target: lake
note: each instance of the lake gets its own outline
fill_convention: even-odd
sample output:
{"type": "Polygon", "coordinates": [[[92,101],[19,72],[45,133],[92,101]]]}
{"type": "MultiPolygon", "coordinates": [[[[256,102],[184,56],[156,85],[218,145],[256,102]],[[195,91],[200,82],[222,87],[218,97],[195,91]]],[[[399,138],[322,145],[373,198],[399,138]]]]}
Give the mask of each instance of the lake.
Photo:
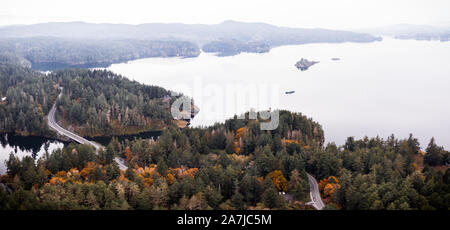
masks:
{"type": "Polygon", "coordinates": [[[10,133],[8,134],[0,134],[0,174],[6,174],[6,166],[5,161],[9,159],[10,153],[13,153],[20,158],[22,158],[25,156],[31,156],[36,159],[36,160],[45,155],[46,151],[50,153],[59,148],[64,148],[64,143],[59,141],[46,138],[42,137],[35,137],[31,136],[27,137],[16,136],[10,133]]]}
{"type": "Polygon", "coordinates": [[[391,134],[401,138],[407,138],[410,132],[420,140],[422,148],[426,147],[431,137],[435,137],[438,144],[450,149],[450,103],[450,46],[450,42],[402,40],[384,38],[382,42],[366,43],[315,44],[275,47],[270,52],[261,54],[247,53],[226,57],[219,57],[213,54],[203,53],[197,58],[149,58],[111,65],[108,69],[142,83],[156,85],[180,92],[193,97],[195,102],[200,108],[200,113],[192,120],[192,126],[204,126],[213,124],[254,108],[258,110],[272,108],[286,109],[302,113],[312,118],[323,126],[327,142],[343,144],[348,136],[359,138],[366,136],[387,138],[391,134]],[[302,58],[321,62],[304,71],[299,70],[293,65],[302,58]],[[296,91],[292,94],[285,94],[286,91],[296,91]],[[337,62],[331,58],[341,58],[337,62]]]}

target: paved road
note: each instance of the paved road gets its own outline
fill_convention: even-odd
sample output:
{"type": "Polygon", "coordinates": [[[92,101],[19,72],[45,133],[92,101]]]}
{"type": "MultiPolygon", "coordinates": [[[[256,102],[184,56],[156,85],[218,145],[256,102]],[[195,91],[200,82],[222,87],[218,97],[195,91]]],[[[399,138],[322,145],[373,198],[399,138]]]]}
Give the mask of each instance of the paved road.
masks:
{"type": "Polygon", "coordinates": [[[120,169],[120,170],[125,171],[129,168],[125,165],[125,164],[123,159],[119,157],[115,157],[114,160],[118,165],[120,169]]]}
{"type": "Polygon", "coordinates": [[[317,210],[321,210],[325,206],[321,198],[319,189],[318,184],[316,180],[312,175],[308,174],[307,175],[309,180],[310,188],[310,192],[311,202],[308,203],[310,204],[316,208],[317,210]]]}
{"type": "MultiPolygon", "coordinates": [[[[57,123],[55,119],[56,107],[56,101],[55,103],[52,107],[47,117],[47,122],[50,128],[54,130],[61,135],[67,137],[72,140],[73,140],[78,143],[83,144],[89,145],[93,146],[96,150],[97,154],[99,152],[98,151],[103,149],[105,148],[101,145],[92,141],[90,141],[82,137],[63,128],[57,123]]],[[[119,166],[120,169],[125,171],[127,168],[122,159],[118,157],[117,156],[114,160],[119,166]]],[[[62,88],[60,88],[61,92],[58,96],[57,100],[61,98],[62,92],[62,88]]]]}

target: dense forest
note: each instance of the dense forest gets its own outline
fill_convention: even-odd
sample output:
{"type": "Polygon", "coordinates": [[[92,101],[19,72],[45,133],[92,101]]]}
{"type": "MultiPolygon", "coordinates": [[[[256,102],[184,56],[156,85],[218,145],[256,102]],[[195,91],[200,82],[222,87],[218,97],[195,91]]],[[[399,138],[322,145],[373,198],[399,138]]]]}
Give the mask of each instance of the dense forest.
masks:
{"type": "Polygon", "coordinates": [[[26,38],[6,38],[0,39],[0,53],[13,53],[31,63],[33,69],[50,70],[73,67],[106,67],[113,63],[125,62],[131,60],[142,58],[155,57],[194,57],[198,56],[200,52],[198,46],[190,42],[180,41],[139,40],[113,40],[71,39],[48,37],[30,37],[26,38]]]}
{"type": "Polygon", "coordinates": [[[450,184],[449,153],[432,140],[424,152],[420,150],[418,141],[411,135],[408,139],[400,140],[392,136],[385,140],[378,138],[364,138],[359,140],[349,137],[344,145],[339,147],[332,142],[324,146],[322,126],[301,114],[280,110],[280,126],[273,131],[260,131],[258,120],[238,119],[234,118],[207,128],[166,129],[157,141],[142,139],[127,140],[120,142],[116,139],[112,140],[105,150],[96,155],[94,150],[88,146],[71,144],[63,149],[47,154],[36,162],[30,157],[20,159],[12,154],[7,162],[8,172],[0,180],[12,190],[0,190],[0,206],[4,209],[185,209],[191,210],[204,209],[311,209],[305,204],[309,199],[309,185],[306,172],[310,173],[318,179],[321,193],[328,209],[448,209],[450,205],[450,184]],[[126,171],[120,171],[113,159],[116,155],[123,157],[129,166],[126,171]]]}
{"type": "Polygon", "coordinates": [[[258,121],[232,119],[207,129],[188,128],[184,129],[171,128],[164,131],[157,141],[138,139],[120,143],[114,138],[102,153],[96,155],[93,148],[83,145],[71,145],[47,155],[35,163],[31,157],[26,157],[21,160],[12,154],[7,162],[8,174],[1,179],[14,190],[10,195],[5,191],[0,192],[0,207],[8,209],[211,209],[285,208],[289,207],[302,209],[306,208],[303,201],[308,197],[309,187],[305,172],[305,157],[301,149],[314,149],[323,144],[323,133],[320,125],[302,115],[282,111],[279,128],[270,132],[260,131],[258,121]],[[114,155],[126,158],[129,168],[125,172],[120,171],[113,159],[114,155]],[[291,191],[290,201],[299,200],[290,204],[277,193],[282,190],[291,191]]]}
{"type": "Polygon", "coordinates": [[[14,132],[23,135],[51,135],[44,118],[49,111],[58,93],[50,76],[45,75],[27,68],[9,64],[4,64],[0,63],[0,96],[2,100],[0,103],[0,132],[14,132]]]}
{"type": "Polygon", "coordinates": [[[58,114],[57,118],[63,126],[73,130],[77,133],[86,136],[97,136],[114,135],[135,134],[141,132],[152,130],[160,130],[172,124],[172,117],[169,108],[170,104],[175,97],[172,97],[170,92],[160,87],[144,85],[115,74],[109,71],[101,70],[87,70],[77,69],[75,70],[62,70],[51,74],[54,80],[58,82],[59,86],[63,87],[63,93],[61,99],[57,102],[58,114]]]}
{"type": "Polygon", "coordinates": [[[108,71],[75,69],[62,70],[47,74],[43,74],[21,66],[10,64],[0,64],[0,97],[5,99],[0,102],[0,132],[11,132],[23,135],[33,135],[50,136],[54,135],[48,128],[46,122],[46,116],[62,90],[62,96],[57,102],[57,118],[61,125],[84,136],[134,134],[145,131],[162,129],[174,124],[168,107],[174,98],[170,92],[160,87],[143,85],[108,71]]]}
{"type": "Polygon", "coordinates": [[[355,140],[351,137],[347,139],[345,145],[340,148],[333,144],[328,144],[326,148],[318,154],[312,154],[307,169],[321,179],[319,185],[323,196],[329,203],[328,208],[357,209],[393,209],[408,210],[413,209],[417,210],[448,209],[450,205],[450,164],[449,152],[437,146],[433,138],[424,152],[421,151],[417,140],[411,135],[407,140],[399,140],[392,136],[385,140],[378,138],[365,138],[361,140],[355,140]]]}

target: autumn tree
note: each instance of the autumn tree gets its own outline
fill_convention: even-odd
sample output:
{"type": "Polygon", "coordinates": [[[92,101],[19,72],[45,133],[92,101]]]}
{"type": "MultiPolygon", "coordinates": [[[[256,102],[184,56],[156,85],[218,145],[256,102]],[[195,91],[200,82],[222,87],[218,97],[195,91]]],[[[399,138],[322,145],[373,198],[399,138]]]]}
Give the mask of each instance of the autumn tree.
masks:
{"type": "Polygon", "coordinates": [[[286,178],[285,178],[280,170],[276,170],[271,172],[266,176],[269,178],[270,178],[278,191],[287,191],[287,182],[286,178]]]}

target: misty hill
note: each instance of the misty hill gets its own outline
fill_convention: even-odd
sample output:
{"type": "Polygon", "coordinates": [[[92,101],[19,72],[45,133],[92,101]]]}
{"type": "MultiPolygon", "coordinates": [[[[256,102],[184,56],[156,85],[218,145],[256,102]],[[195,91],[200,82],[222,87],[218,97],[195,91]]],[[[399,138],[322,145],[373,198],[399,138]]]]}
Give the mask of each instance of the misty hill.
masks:
{"type": "Polygon", "coordinates": [[[381,40],[381,38],[362,33],[322,29],[308,29],[280,27],[262,23],[247,23],[232,21],[226,21],[220,24],[213,25],[170,23],[150,23],[137,25],[117,24],[96,24],[80,22],[57,22],[28,25],[9,26],[0,28],[0,52],[5,51],[23,56],[32,63],[33,68],[40,68],[72,66],[82,67],[103,65],[148,57],[170,57],[174,56],[191,57],[199,56],[201,46],[205,52],[214,52],[236,54],[242,52],[267,52],[274,46],[313,43],[360,42],[369,42],[381,40]]]}
{"type": "Polygon", "coordinates": [[[151,23],[135,25],[121,24],[96,24],[80,22],[57,22],[29,25],[11,26],[0,28],[0,37],[6,38],[29,37],[36,37],[40,36],[51,37],[88,39],[130,39],[153,40],[182,40],[194,42],[202,45],[208,42],[220,40],[227,40],[234,39],[247,42],[265,42],[272,46],[292,44],[300,44],[318,42],[368,42],[380,39],[370,35],[345,31],[330,30],[322,29],[308,29],[281,27],[271,25],[263,23],[248,23],[233,21],[226,21],[222,23],[214,25],[196,24],[166,23],[151,23]]]}
{"type": "Polygon", "coordinates": [[[404,39],[427,40],[431,40],[450,41],[450,24],[434,25],[423,25],[401,24],[397,24],[388,26],[369,29],[364,30],[360,31],[380,36],[390,36],[394,37],[398,39],[404,39]]]}

